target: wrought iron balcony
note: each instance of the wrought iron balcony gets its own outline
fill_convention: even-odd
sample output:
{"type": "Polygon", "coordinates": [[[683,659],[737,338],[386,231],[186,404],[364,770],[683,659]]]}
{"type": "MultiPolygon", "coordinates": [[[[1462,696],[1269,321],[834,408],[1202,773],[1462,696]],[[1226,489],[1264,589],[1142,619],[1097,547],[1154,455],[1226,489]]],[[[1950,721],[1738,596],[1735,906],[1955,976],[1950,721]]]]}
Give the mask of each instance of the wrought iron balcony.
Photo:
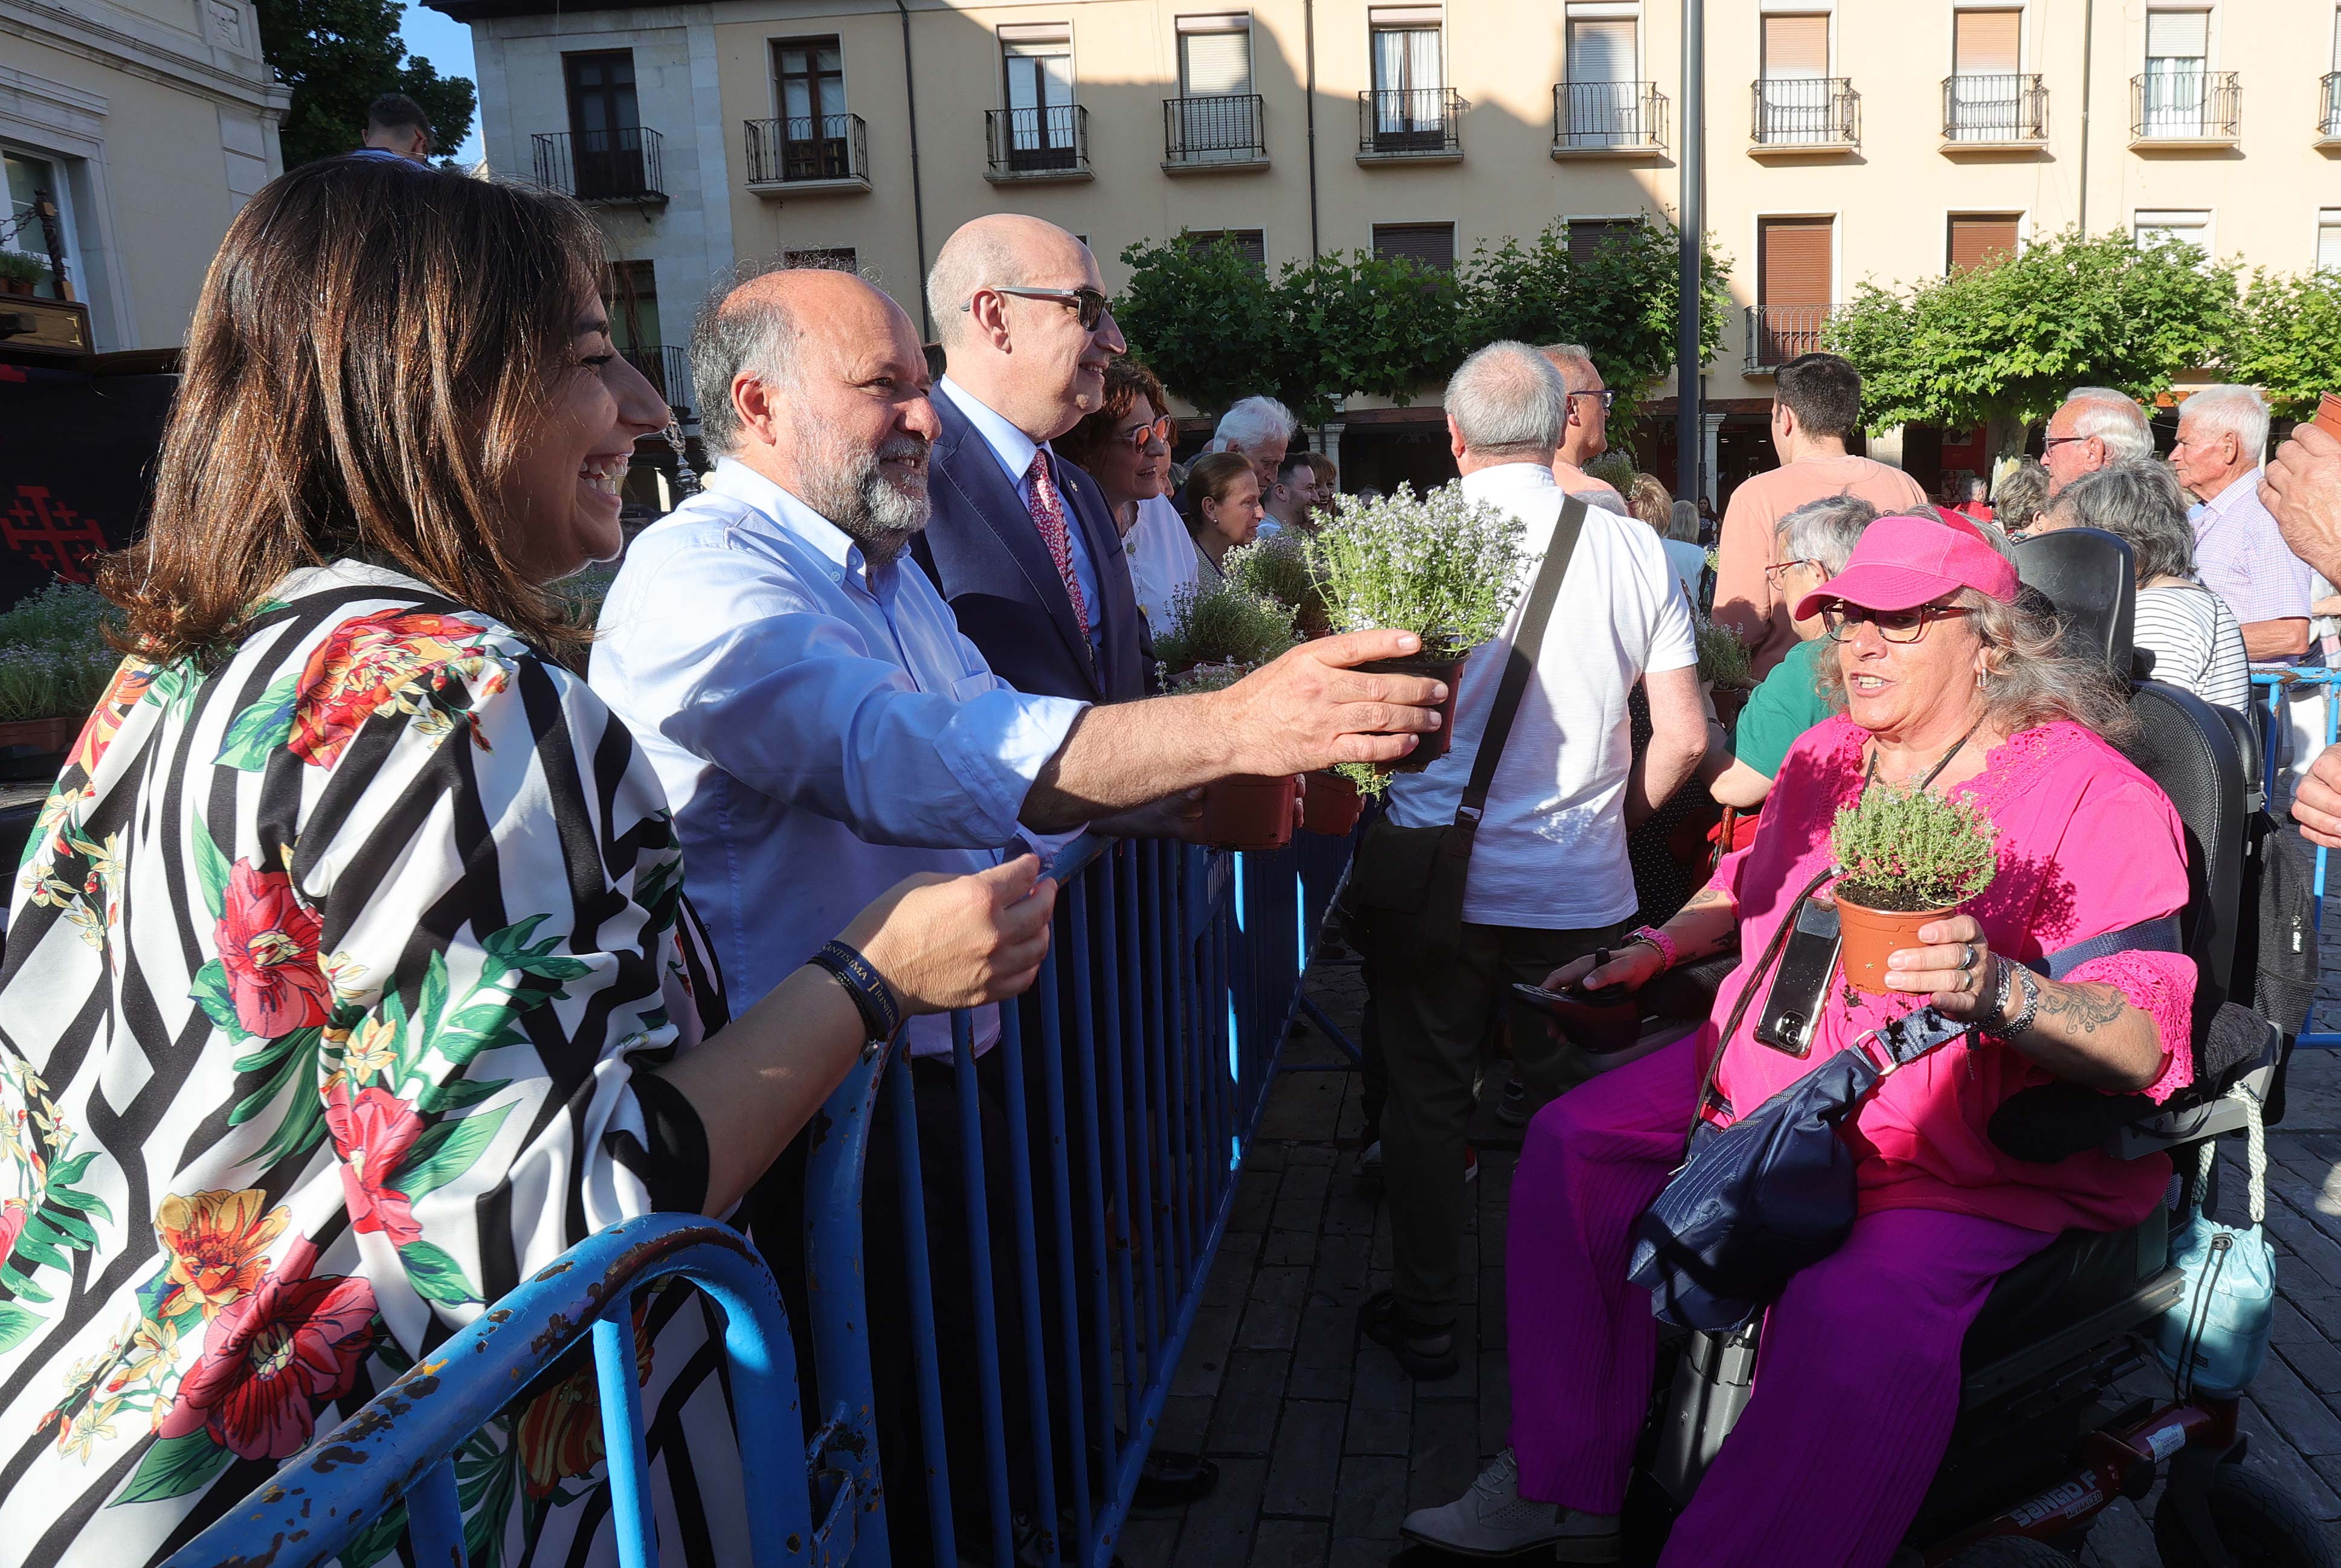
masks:
{"type": "Polygon", "coordinates": [[[668,199],[663,188],[661,133],[647,128],[631,127],[613,130],[533,134],[533,176],[538,184],[570,194],[582,202],[663,204],[668,199]]]}
{"type": "Polygon", "coordinates": [[[2132,78],[2132,147],[2150,147],[2157,144],[2185,145],[2232,145],[2240,136],[2240,89],[2237,73],[2187,69],[2147,73],[2132,78]]]}
{"type": "Polygon", "coordinates": [[[692,386],[689,361],[683,350],[673,346],[650,346],[622,350],[623,356],[649,381],[669,405],[678,422],[687,423],[694,417],[692,411],[692,386]]]}
{"type": "Polygon", "coordinates": [[[1943,81],[1944,138],[1948,151],[1961,147],[2031,147],[2044,144],[2047,135],[2047,92],[2039,74],[1955,74],[1943,81]]]}
{"type": "Polygon", "coordinates": [[[1359,161],[1449,160],[1460,158],[1459,121],[1471,105],[1452,89],[1364,90],[1359,94],[1360,145],[1359,161]]]}
{"type": "Polygon", "coordinates": [[[1172,172],[1262,166],[1269,161],[1264,138],[1264,98],[1254,94],[1170,98],[1164,101],[1165,151],[1162,167],[1172,172]]]}
{"type": "Polygon", "coordinates": [[[747,184],[751,191],[808,194],[821,190],[865,192],[871,189],[865,123],[856,114],[753,119],[744,123],[747,184]]]}
{"type": "Polygon", "coordinates": [[[2322,78],[2319,100],[2318,141],[2325,144],[2341,144],[2341,72],[2328,74],[2322,78]]]}
{"type": "Polygon", "coordinates": [[[1859,142],[1859,96],[1847,78],[1760,78],[1752,84],[1753,116],[1751,140],[1757,150],[1835,152],[1851,149],[1859,142]]]}
{"type": "Polygon", "coordinates": [[[989,110],[985,113],[990,166],[986,177],[992,182],[1092,178],[1087,145],[1087,109],[1080,104],[989,110]]]}
{"type": "Polygon", "coordinates": [[[1557,158],[1572,154],[1629,154],[1663,151],[1667,143],[1669,101],[1654,83],[1624,81],[1560,83],[1553,87],[1553,154],[1557,158]]]}
{"type": "Polygon", "coordinates": [[[1760,305],[1748,308],[1745,368],[1749,373],[1774,369],[1803,354],[1822,351],[1826,344],[1828,328],[1838,308],[1833,305],[1760,305]]]}

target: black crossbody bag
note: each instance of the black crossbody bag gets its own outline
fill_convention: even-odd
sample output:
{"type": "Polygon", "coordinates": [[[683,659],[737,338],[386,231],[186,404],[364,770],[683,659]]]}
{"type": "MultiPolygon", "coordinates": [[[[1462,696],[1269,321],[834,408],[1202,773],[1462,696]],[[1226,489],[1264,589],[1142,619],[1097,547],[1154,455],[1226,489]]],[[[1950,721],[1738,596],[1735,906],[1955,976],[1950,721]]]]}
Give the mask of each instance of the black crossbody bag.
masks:
{"type": "Polygon", "coordinates": [[[1535,665],[1549,615],[1582,531],[1587,511],[1581,500],[1566,498],[1509,650],[1508,662],[1452,822],[1438,827],[1402,828],[1378,818],[1356,851],[1345,894],[1350,932],[1366,956],[1453,952],[1460,943],[1464,897],[1474,841],[1501,753],[1535,665]]]}

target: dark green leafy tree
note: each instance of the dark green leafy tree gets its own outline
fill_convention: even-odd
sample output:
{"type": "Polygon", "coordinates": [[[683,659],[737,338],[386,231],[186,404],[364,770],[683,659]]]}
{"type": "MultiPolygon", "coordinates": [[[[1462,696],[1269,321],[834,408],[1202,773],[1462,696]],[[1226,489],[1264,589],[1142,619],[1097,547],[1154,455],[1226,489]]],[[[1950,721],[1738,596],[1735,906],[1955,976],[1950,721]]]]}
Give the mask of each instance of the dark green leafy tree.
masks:
{"type": "Polygon", "coordinates": [[[2262,387],[2276,416],[2305,420],[2315,415],[2320,392],[2341,390],[2341,276],[2328,272],[2281,276],[2256,270],[2241,295],[2238,312],[2240,325],[2218,367],[2225,379],[2262,387]]]}
{"type": "Polygon", "coordinates": [[[1462,330],[1469,314],[1463,283],[1455,273],[1402,259],[1376,258],[1360,251],[1347,254],[1329,253],[1307,263],[1288,263],[1276,286],[1284,334],[1280,359],[1300,402],[1287,401],[1307,423],[1329,419],[1335,399],[1353,393],[1377,394],[1404,406],[1423,384],[1445,378],[1469,350],[1462,330]]]}
{"type": "Polygon", "coordinates": [[[2115,386],[2150,403],[2182,372],[2216,362],[2238,320],[2236,269],[2185,244],[2140,244],[2125,233],[2088,237],[2068,231],[1994,264],[1902,286],[1864,282],[1829,328],[1828,345],[1852,361],[1864,375],[1865,416],[1873,430],[1915,420],[1958,430],[2005,418],[2020,426],[2046,419],[2076,384],[2115,386]]]}
{"type": "Polygon", "coordinates": [[[404,6],[394,0],[256,0],[262,47],[279,82],[292,89],[292,104],[279,133],[286,168],[352,151],[363,139],[367,105],[381,94],[398,91],[413,99],[430,117],[439,151],[449,154],[468,136],[476,107],[475,85],[467,78],[440,76],[426,58],[407,55],[398,32],[404,6]]]}
{"type": "Polygon", "coordinates": [[[1236,399],[1267,390],[1290,405],[1294,390],[1274,362],[1287,338],[1272,282],[1226,238],[1203,246],[1182,236],[1166,243],[1144,242],[1126,248],[1121,259],[1133,269],[1128,287],[1113,305],[1116,320],[1133,344],[1145,343],[1139,356],[1168,385],[1204,410],[1221,411],[1236,399]]]}

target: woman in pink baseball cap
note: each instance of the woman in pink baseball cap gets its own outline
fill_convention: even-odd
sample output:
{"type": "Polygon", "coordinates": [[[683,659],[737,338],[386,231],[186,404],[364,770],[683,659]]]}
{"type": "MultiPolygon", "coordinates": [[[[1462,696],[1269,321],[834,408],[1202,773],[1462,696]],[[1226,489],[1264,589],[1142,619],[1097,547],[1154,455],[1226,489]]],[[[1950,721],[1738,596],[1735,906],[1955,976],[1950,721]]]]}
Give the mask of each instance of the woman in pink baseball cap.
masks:
{"type": "Polygon", "coordinates": [[[1991,1116],[2015,1093],[2058,1080],[2161,1100],[2189,1081],[2194,964],[2182,954],[2131,949],[2089,958],[2052,981],[2025,965],[2181,909],[2188,898],[2181,823],[2167,797],[2107,741],[2129,726],[2126,697],[2104,668],[2063,657],[2046,602],[2020,591],[2014,566],[1975,524],[1933,512],[1881,518],[1866,529],[1843,571],[1801,600],[1796,616],[1821,615],[1835,654],[1821,660],[1821,687],[1839,713],[1802,735],[1785,758],[1756,836],[1664,929],[1637,931],[1600,968],[1582,958],[1549,977],[1547,987],[1644,985],[1669,966],[1723,951],[1736,936],[1742,958],[1700,1035],[1596,1078],[1554,1101],[1531,1124],[1514,1182],[1506,1256],[1513,1444],[1459,1502],[1408,1517],[1409,1537],[1475,1555],[1553,1545],[1563,1562],[1617,1561],[1619,1513],[1650,1390],[1657,1335],[1648,1295],[1626,1278],[1635,1224],[1678,1167],[1709,1055],[1719,1050],[1709,1122],[1757,1107],[1867,1033],[1928,1002],[1977,1031],[1893,1073],[1846,1124],[1858,1159],[1858,1217],[1844,1246],[1796,1275],[1767,1317],[1752,1402],[1670,1535],[1663,1564],[1883,1564],[1899,1544],[1941,1458],[1957,1407],[1961,1341],[1995,1281],[2069,1227],[2113,1231],[2138,1224],[2161,1199],[2170,1171],[2161,1157],[2123,1162],[2092,1150],[2050,1165],[2017,1161],[1992,1141],[1991,1116]],[[1831,868],[1831,820],[1872,781],[1967,799],[1997,827],[1997,871],[1987,889],[1890,959],[1888,997],[1828,986],[1800,1057],[1756,1039],[1757,1005],[1721,1039],[1743,990],[1760,1004],[1773,974],[1752,974],[1806,888],[1831,868]]]}

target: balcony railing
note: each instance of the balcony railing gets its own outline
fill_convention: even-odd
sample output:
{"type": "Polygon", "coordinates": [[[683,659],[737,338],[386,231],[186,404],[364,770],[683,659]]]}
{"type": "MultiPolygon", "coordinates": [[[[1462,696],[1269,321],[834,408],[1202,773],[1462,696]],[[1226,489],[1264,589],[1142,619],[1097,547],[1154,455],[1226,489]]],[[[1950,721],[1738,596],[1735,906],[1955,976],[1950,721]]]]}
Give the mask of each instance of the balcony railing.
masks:
{"type": "Polygon", "coordinates": [[[1359,93],[1360,158],[1369,160],[1386,158],[1452,158],[1460,156],[1459,119],[1470,104],[1452,89],[1368,90],[1359,93]]]}
{"type": "Polygon", "coordinates": [[[1947,143],[1982,145],[2023,145],[2045,143],[2047,134],[2047,94],[2040,74],[1956,74],[1943,80],[1944,139],[1947,143]]]}
{"type": "Polygon", "coordinates": [[[2171,143],[2234,143],[2240,135],[2240,91],[2237,73],[2189,69],[2152,72],[2132,78],[2132,144],[2171,143]]]}
{"type": "Polygon", "coordinates": [[[533,134],[533,172],[536,183],[571,194],[583,202],[664,203],[667,199],[662,184],[662,134],[647,128],[633,127],[613,130],[533,134]]]}
{"type": "Polygon", "coordinates": [[[1266,161],[1263,98],[1258,94],[1180,97],[1164,100],[1165,166],[1189,169],[1259,164],[1266,161]]]}
{"type": "Polygon", "coordinates": [[[798,185],[856,183],[866,191],[870,183],[866,125],[858,114],[837,114],[822,116],[797,116],[744,122],[747,180],[750,186],[798,185]]]}
{"type": "Polygon", "coordinates": [[[689,423],[692,417],[691,406],[692,388],[689,361],[683,350],[674,346],[648,346],[622,350],[623,356],[646,378],[670,407],[678,422],[689,423]]]}
{"type": "Polygon", "coordinates": [[[1553,150],[1556,154],[1571,153],[1655,151],[1666,146],[1669,101],[1652,82],[1609,81],[1561,83],[1554,85],[1553,150]]]}
{"type": "Polygon", "coordinates": [[[1747,309],[1746,369],[1750,372],[1772,369],[1803,354],[1818,352],[1826,346],[1827,332],[1837,308],[1832,305],[1759,305],[1747,309]]]}
{"type": "Polygon", "coordinates": [[[2320,87],[2318,133],[2320,141],[2341,142],[2341,71],[2323,76],[2320,87]]]}
{"type": "Polygon", "coordinates": [[[1087,145],[1087,109],[1078,104],[987,110],[986,122],[991,179],[1088,178],[1091,174],[1087,145]]]}
{"type": "Polygon", "coordinates": [[[1761,78],[1752,84],[1753,119],[1752,142],[1760,147],[1849,148],[1859,141],[1859,96],[1845,78],[1761,78]]]}

